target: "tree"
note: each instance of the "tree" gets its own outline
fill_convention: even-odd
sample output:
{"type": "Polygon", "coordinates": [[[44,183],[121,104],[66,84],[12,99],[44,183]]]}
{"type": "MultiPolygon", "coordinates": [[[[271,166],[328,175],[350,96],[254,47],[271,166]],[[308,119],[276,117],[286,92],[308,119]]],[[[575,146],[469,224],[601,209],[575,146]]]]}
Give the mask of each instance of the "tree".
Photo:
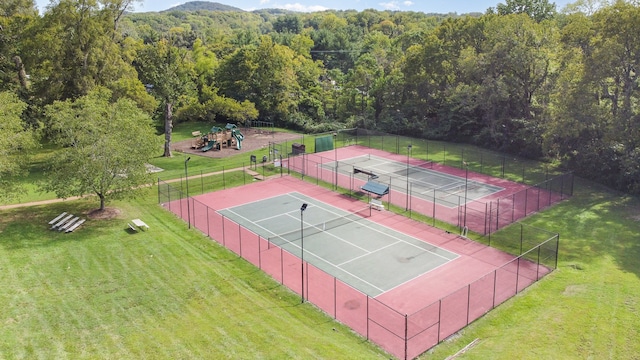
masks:
{"type": "Polygon", "coordinates": [[[135,0],[87,0],[83,1],[67,0],[60,0],[52,3],[34,29],[31,38],[25,44],[32,50],[29,61],[36,94],[44,98],[44,103],[50,103],[55,100],[74,99],[84,95],[97,86],[103,86],[115,90],[112,86],[122,86],[121,79],[135,79],[136,75],[131,63],[131,57],[123,52],[124,40],[118,25],[125,11],[131,8],[135,0]]]}
{"type": "Polygon", "coordinates": [[[193,63],[190,58],[189,50],[173,46],[171,33],[166,37],[155,43],[147,45],[139,52],[136,62],[140,78],[150,89],[151,93],[158,97],[163,106],[165,137],[165,143],[163,156],[168,157],[172,156],[171,148],[174,106],[180,101],[181,97],[189,97],[194,91],[194,84],[192,79],[196,76],[193,70],[193,63]]]}
{"type": "Polygon", "coordinates": [[[289,15],[285,15],[277,18],[273,23],[273,27],[276,32],[287,32],[295,34],[299,34],[302,30],[303,26],[302,22],[299,16],[291,14],[289,15]]]}
{"type": "Polygon", "coordinates": [[[218,77],[220,83],[221,93],[228,97],[233,98],[239,101],[248,100],[255,104],[262,117],[275,120],[288,121],[291,114],[296,110],[300,96],[300,85],[296,65],[297,55],[289,48],[282,45],[274,44],[271,38],[267,36],[262,36],[259,47],[247,47],[239,49],[232,55],[222,61],[218,77]]]}
{"type": "Polygon", "coordinates": [[[24,102],[20,101],[15,94],[8,92],[0,92],[0,135],[0,199],[7,200],[17,197],[23,190],[12,178],[26,175],[27,165],[26,156],[29,151],[37,147],[37,134],[32,130],[25,126],[21,119],[21,115],[27,106],[24,102]]]}
{"type": "Polygon", "coordinates": [[[24,92],[28,87],[27,75],[22,58],[22,44],[24,40],[28,35],[26,29],[30,28],[37,18],[37,11],[33,0],[9,0],[0,3],[0,91],[5,90],[11,90],[21,88],[24,92]]]}
{"type": "Polygon", "coordinates": [[[63,198],[86,195],[91,193],[97,195],[100,201],[100,210],[104,210],[107,199],[134,196],[136,187],[150,183],[152,179],[145,164],[161,146],[159,139],[155,134],[150,116],[138,108],[132,100],[122,98],[112,103],[112,93],[107,89],[99,87],[75,101],[57,101],[45,108],[46,116],[55,143],[62,147],[51,160],[43,190],[55,192],[58,197],[63,198]]]}
{"type": "Polygon", "coordinates": [[[556,12],[556,7],[555,3],[551,3],[547,0],[506,0],[506,4],[499,3],[497,6],[497,11],[499,15],[518,14],[525,13],[537,22],[549,19],[555,16],[556,12]]]}

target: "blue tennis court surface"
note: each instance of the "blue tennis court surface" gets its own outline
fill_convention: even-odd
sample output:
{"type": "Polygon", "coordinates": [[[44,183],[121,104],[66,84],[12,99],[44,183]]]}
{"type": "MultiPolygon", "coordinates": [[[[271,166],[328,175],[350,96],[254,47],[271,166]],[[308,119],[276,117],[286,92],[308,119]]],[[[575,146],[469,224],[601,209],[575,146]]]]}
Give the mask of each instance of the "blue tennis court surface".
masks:
{"type": "Polygon", "coordinates": [[[219,213],[266,239],[274,246],[278,246],[299,257],[304,247],[304,260],[368,295],[374,297],[456,259],[459,255],[371,221],[369,217],[370,209],[364,208],[352,213],[296,192],[286,194],[220,210],[219,213]],[[304,203],[309,204],[303,213],[300,209],[304,203]]]}
{"type": "MultiPolygon", "coordinates": [[[[411,195],[429,200],[435,197],[438,204],[450,207],[459,207],[459,197],[466,193],[466,197],[469,201],[479,199],[504,190],[504,188],[454,175],[444,173],[430,169],[430,163],[418,164],[409,164],[368,154],[340,160],[338,170],[342,174],[349,174],[354,172],[354,167],[377,175],[376,181],[390,186],[393,190],[406,193],[408,183],[411,183],[411,195]]],[[[336,162],[328,162],[322,165],[325,169],[334,171],[336,162]]],[[[366,180],[368,176],[355,174],[366,180]]]]}

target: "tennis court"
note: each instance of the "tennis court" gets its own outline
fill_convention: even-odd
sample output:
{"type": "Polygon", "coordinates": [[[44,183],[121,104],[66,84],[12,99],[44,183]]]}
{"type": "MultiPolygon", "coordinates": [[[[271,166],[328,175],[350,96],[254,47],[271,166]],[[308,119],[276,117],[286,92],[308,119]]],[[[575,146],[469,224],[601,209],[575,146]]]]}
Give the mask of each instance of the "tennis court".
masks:
{"type": "Polygon", "coordinates": [[[557,257],[557,236],[553,237],[519,257],[387,211],[370,210],[360,200],[320,187],[290,176],[282,176],[236,188],[184,198],[182,192],[165,183],[159,186],[159,202],[164,207],[269,275],[274,279],[366,338],[378,344],[398,358],[412,358],[417,356],[524,289],[550,272],[554,264],[545,265],[557,257]]]}
{"type": "Polygon", "coordinates": [[[219,210],[219,213],[266,239],[272,244],[282,248],[366,294],[373,297],[377,296],[454,260],[459,255],[369,220],[371,209],[366,207],[354,212],[348,212],[297,192],[281,195],[219,210]],[[303,204],[308,204],[304,211],[299,210],[303,204]]]}
{"type": "MultiPolygon", "coordinates": [[[[435,190],[436,202],[440,205],[454,208],[459,206],[459,198],[463,198],[466,202],[477,200],[497,193],[504,190],[504,188],[467,178],[432,170],[432,162],[413,163],[396,161],[369,154],[342,159],[339,160],[338,173],[347,176],[352,173],[356,173],[355,176],[363,180],[369,180],[367,173],[375,175],[375,180],[385,184],[389,184],[391,189],[400,192],[407,192],[407,184],[411,183],[411,196],[427,200],[433,200],[435,190]]],[[[336,166],[335,162],[321,164],[324,169],[335,171],[336,166]]]]}

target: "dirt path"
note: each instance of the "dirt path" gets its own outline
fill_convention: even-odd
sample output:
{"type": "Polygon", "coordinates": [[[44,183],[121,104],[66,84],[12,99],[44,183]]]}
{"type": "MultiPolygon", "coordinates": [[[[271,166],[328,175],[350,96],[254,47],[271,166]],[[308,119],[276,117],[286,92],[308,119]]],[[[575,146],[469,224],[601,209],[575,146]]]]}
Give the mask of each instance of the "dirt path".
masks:
{"type": "MultiPolygon", "coordinates": [[[[43,205],[68,201],[72,201],[80,199],[84,197],[91,196],[95,195],[86,195],[84,196],[75,196],[64,199],[59,198],[39,201],[6,205],[1,205],[0,210],[6,210],[10,209],[26,207],[43,205]]],[[[223,171],[222,171],[214,172],[208,173],[189,176],[188,179],[194,179],[209,176],[222,174],[223,171]]],[[[249,174],[253,176],[253,172],[249,173],[247,168],[240,167],[233,169],[228,169],[224,170],[224,172],[240,171],[241,170],[247,171],[249,174]]],[[[176,179],[172,179],[164,181],[167,183],[179,182],[182,179],[178,178],[176,179]]],[[[147,186],[152,186],[152,184],[148,184],[147,186]]]]}

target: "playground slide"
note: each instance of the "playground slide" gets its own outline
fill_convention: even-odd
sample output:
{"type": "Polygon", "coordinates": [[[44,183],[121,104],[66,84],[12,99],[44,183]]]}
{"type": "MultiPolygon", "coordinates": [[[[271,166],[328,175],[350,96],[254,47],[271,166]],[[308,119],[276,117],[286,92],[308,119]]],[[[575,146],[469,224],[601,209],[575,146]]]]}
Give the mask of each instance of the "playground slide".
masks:
{"type": "Polygon", "coordinates": [[[238,131],[234,131],[233,134],[236,140],[236,146],[237,150],[240,150],[241,148],[241,143],[243,140],[244,136],[238,131]]]}
{"type": "Polygon", "coordinates": [[[214,140],[210,140],[207,145],[202,148],[201,151],[204,152],[205,152],[212,149],[215,145],[216,141],[214,140]]]}

